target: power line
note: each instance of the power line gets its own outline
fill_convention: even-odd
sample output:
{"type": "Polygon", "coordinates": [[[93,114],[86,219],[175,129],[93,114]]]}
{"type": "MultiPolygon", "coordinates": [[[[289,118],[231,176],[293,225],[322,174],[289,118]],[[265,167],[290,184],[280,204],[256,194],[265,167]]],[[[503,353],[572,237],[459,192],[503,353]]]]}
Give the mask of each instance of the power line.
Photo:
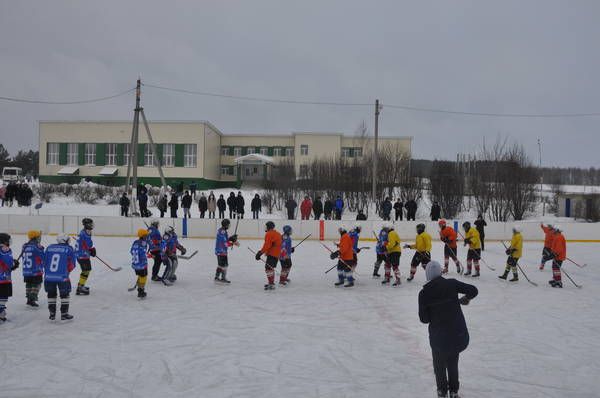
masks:
{"type": "Polygon", "coordinates": [[[40,100],[8,97],[0,96],[0,100],[23,103],[37,104],[60,105],[66,105],[81,104],[99,102],[108,100],[122,96],[131,92],[135,90],[135,88],[132,88],[125,91],[109,96],[83,100],[61,101],[40,100]]]}
{"type": "Polygon", "coordinates": [[[439,113],[460,115],[469,116],[494,117],[515,118],[561,118],[584,117],[589,117],[600,116],[600,112],[582,113],[543,113],[539,114],[513,113],[499,113],[479,112],[459,111],[443,109],[428,108],[400,105],[394,105],[384,104],[383,106],[388,108],[399,109],[418,112],[439,113]]]}

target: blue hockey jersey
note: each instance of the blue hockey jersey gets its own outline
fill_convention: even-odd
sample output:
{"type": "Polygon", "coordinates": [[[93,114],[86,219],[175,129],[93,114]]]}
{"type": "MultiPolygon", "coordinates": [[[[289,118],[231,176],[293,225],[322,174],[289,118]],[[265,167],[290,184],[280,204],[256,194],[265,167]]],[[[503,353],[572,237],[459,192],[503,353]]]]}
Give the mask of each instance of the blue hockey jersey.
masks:
{"type": "Polygon", "coordinates": [[[63,282],[69,280],[69,273],[75,268],[76,256],[75,252],[72,247],[67,244],[51,244],[46,249],[44,259],[44,280],[48,282],[63,282]]]}
{"type": "Polygon", "coordinates": [[[177,254],[176,251],[181,245],[179,244],[177,235],[174,233],[170,235],[165,234],[161,243],[161,253],[163,257],[171,256],[175,256],[177,254]]]}
{"type": "Polygon", "coordinates": [[[379,235],[376,247],[376,253],[379,254],[385,254],[387,253],[386,248],[386,244],[388,240],[388,234],[385,230],[381,230],[379,234],[379,235]]]}
{"type": "Polygon", "coordinates": [[[9,248],[0,248],[0,284],[7,284],[11,283],[11,276],[12,268],[14,263],[13,259],[12,250],[9,248]]]}
{"type": "Polygon", "coordinates": [[[152,226],[148,228],[149,233],[148,236],[149,251],[153,252],[158,251],[160,251],[162,238],[160,233],[158,229],[152,226]]]}
{"type": "Polygon", "coordinates": [[[30,241],[23,245],[22,254],[22,272],[24,277],[28,277],[37,276],[43,275],[44,247],[36,241],[30,241]]]}
{"type": "Polygon", "coordinates": [[[348,234],[352,240],[353,244],[353,249],[354,253],[357,253],[358,249],[359,233],[358,231],[354,230],[348,234]]]}
{"type": "Polygon", "coordinates": [[[227,230],[223,228],[219,228],[217,232],[216,238],[215,249],[215,254],[218,256],[227,256],[228,250],[232,243],[227,239],[229,239],[228,235],[227,230]]]}
{"type": "Polygon", "coordinates": [[[132,257],[132,268],[135,270],[141,270],[146,269],[148,264],[147,260],[148,244],[146,240],[140,239],[134,241],[130,250],[130,253],[132,257]]]}
{"type": "Polygon", "coordinates": [[[76,255],[78,259],[90,259],[90,249],[94,247],[91,235],[87,233],[85,229],[82,229],[79,234],[77,238],[75,247],[76,255]]]}
{"type": "Polygon", "coordinates": [[[281,252],[279,258],[282,260],[288,259],[291,257],[292,251],[292,241],[291,236],[286,234],[282,234],[282,239],[281,252]]]}

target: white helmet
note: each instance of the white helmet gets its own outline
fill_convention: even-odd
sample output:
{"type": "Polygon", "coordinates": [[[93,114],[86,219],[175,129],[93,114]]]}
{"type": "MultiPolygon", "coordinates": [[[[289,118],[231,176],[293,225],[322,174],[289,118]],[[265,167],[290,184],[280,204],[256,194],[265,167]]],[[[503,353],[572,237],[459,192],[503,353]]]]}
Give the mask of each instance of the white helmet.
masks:
{"type": "Polygon", "coordinates": [[[343,232],[341,231],[347,232],[347,230],[348,230],[346,225],[345,224],[341,224],[338,229],[339,232],[343,232]]]}
{"type": "Polygon", "coordinates": [[[352,228],[352,229],[358,231],[359,233],[362,229],[362,226],[360,225],[361,224],[355,223],[352,228]]]}
{"type": "Polygon", "coordinates": [[[513,224],[512,231],[515,233],[520,233],[522,230],[521,226],[516,224],[514,226],[513,224]]]}
{"type": "Polygon", "coordinates": [[[384,222],[382,225],[382,229],[388,230],[388,231],[392,229],[393,229],[393,224],[389,222],[384,222]]]}
{"type": "Polygon", "coordinates": [[[553,229],[558,232],[562,232],[563,230],[561,226],[559,225],[555,225],[554,224],[553,229]]]}
{"type": "Polygon", "coordinates": [[[57,236],[57,243],[62,244],[68,244],[70,239],[69,235],[62,233],[57,236]]]}

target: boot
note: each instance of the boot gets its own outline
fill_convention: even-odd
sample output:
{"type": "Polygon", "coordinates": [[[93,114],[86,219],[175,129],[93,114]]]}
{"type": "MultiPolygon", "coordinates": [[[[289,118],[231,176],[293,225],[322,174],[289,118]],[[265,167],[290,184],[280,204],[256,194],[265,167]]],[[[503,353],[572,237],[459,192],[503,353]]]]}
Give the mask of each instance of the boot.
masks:
{"type": "Polygon", "coordinates": [[[408,277],[407,280],[409,282],[410,282],[414,279],[414,275],[412,275],[408,277]]]}
{"type": "Polygon", "coordinates": [[[62,313],[61,316],[61,320],[65,321],[66,320],[71,320],[75,317],[67,313],[62,313]]]}
{"type": "Polygon", "coordinates": [[[515,282],[519,280],[518,276],[517,274],[513,274],[513,277],[508,281],[513,282],[515,282]]]}
{"type": "Polygon", "coordinates": [[[467,269],[467,271],[465,271],[463,275],[466,276],[472,275],[471,274],[471,270],[467,269]]]}
{"type": "Polygon", "coordinates": [[[52,312],[51,312],[49,316],[49,320],[53,320],[51,321],[55,320],[55,318],[56,314],[52,312]]]}
{"type": "Polygon", "coordinates": [[[509,272],[505,272],[501,275],[497,277],[504,280],[506,280],[507,279],[508,273],[509,272]]]}
{"type": "Polygon", "coordinates": [[[89,289],[85,289],[85,286],[78,286],[76,290],[76,295],[89,295],[89,289]]]}
{"type": "Polygon", "coordinates": [[[141,299],[145,298],[147,295],[147,294],[144,289],[145,288],[138,288],[138,293],[137,297],[141,299]]]}
{"type": "Polygon", "coordinates": [[[472,276],[473,278],[481,276],[480,275],[480,274],[477,270],[472,276]]]}
{"type": "Polygon", "coordinates": [[[401,281],[400,278],[397,278],[395,282],[391,285],[394,287],[396,287],[401,285],[401,281]]]}
{"type": "Polygon", "coordinates": [[[354,282],[352,281],[350,281],[344,285],[345,288],[352,287],[354,286],[354,282]]]}
{"type": "Polygon", "coordinates": [[[389,283],[390,281],[390,279],[388,278],[386,278],[380,282],[382,283],[380,284],[384,285],[389,283]]]}

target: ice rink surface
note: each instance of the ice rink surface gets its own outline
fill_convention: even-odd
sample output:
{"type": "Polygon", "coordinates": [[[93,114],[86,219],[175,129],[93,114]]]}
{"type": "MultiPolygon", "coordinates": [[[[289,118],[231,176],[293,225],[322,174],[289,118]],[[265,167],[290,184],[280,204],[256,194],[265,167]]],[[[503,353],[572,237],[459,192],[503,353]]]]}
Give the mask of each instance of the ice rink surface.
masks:
{"type": "MultiPolygon", "coordinates": [[[[70,323],[50,322],[43,291],[38,311],[26,308],[20,269],[13,274],[14,295],[8,302],[8,322],[0,326],[0,397],[37,397],[435,397],[435,388],[427,330],[417,317],[417,295],[426,278],[420,268],[413,283],[405,282],[412,252],[405,249],[400,263],[404,281],[400,288],[385,287],[371,277],[374,252],[366,249],[360,253],[357,285],[352,289],[334,288],[335,272],[323,274],[333,263],[318,242],[307,241],[295,251],[290,286],[266,293],[264,268],[245,247],[260,248],[260,241],[245,241],[230,254],[229,286],[215,285],[212,279],[215,271],[214,242],[210,240],[181,240],[188,249],[201,251],[191,261],[180,260],[176,285],[168,287],[156,282],[149,284],[147,299],[141,301],[128,289],[136,279],[128,263],[131,238],[94,238],[100,258],[125,269],[115,274],[95,260],[90,278],[91,296],[72,296],[71,312],[76,318],[70,323]]],[[[461,355],[461,393],[463,397],[600,397],[600,351],[600,276],[597,244],[569,243],[568,256],[589,265],[582,270],[566,262],[565,269],[583,288],[579,290],[563,277],[565,289],[551,289],[546,283],[551,277],[550,263],[542,273],[536,267],[542,244],[526,243],[522,265],[531,279],[539,283],[537,289],[523,279],[514,285],[498,280],[506,259],[501,244],[489,242],[483,258],[497,269],[493,272],[483,266],[481,279],[459,277],[478,286],[480,295],[464,310],[471,337],[470,347],[461,355]]],[[[433,257],[441,261],[442,245],[434,243],[433,257]]],[[[17,253],[25,237],[15,236],[12,243],[17,253]]],[[[75,286],[80,272],[77,268],[70,278],[75,286]]],[[[463,258],[467,251],[459,249],[459,256],[463,258]]],[[[44,245],[55,238],[44,237],[44,245]]]]}

